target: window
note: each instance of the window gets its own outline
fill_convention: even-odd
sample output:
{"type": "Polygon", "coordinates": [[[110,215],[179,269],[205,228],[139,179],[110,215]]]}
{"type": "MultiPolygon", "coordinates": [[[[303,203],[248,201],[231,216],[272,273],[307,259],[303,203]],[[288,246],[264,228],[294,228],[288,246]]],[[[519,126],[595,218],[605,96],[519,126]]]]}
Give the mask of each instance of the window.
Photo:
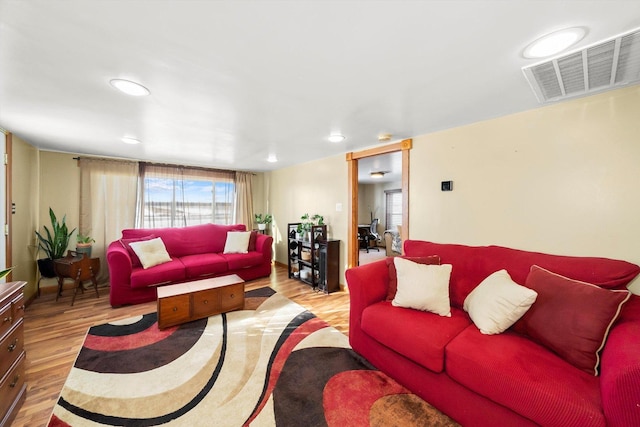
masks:
{"type": "Polygon", "coordinates": [[[385,193],[386,204],[385,227],[386,230],[397,230],[397,226],[402,224],[402,189],[396,189],[394,190],[386,190],[385,193]]]}
{"type": "Polygon", "coordinates": [[[233,220],[235,189],[233,178],[233,172],[208,171],[194,168],[148,165],[141,168],[143,186],[138,223],[144,228],[177,227],[207,223],[226,224],[231,224],[233,220]]]}

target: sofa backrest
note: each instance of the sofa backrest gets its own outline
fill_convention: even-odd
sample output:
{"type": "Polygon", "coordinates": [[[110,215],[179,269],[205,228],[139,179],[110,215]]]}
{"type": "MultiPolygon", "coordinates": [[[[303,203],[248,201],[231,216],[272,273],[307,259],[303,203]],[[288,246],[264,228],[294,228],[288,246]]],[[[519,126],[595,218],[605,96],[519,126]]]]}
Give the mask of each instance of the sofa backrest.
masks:
{"type": "Polygon", "coordinates": [[[461,308],[465,298],[479,283],[492,273],[501,269],[506,269],[514,281],[524,285],[532,265],[537,265],[553,272],[573,279],[588,282],[608,289],[622,289],[640,273],[640,266],[625,261],[595,257],[583,257],[554,255],[508,248],[499,246],[470,246],[455,244],[444,244],[415,240],[407,240],[404,244],[405,256],[418,256],[439,255],[443,264],[453,264],[450,282],[450,290],[451,304],[461,308]]]}
{"type": "Polygon", "coordinates": [[[126,239],[139,238],[153,235],[162,239],[168,252],[171,257],[178,257],[189,255],[204,253],[222,253],[226,242],[227,231],[245,231],[247,227],[243,224],[229,225],[206,224],[172,228],[138,229],[124,229],[122,232],[122,238],[126,239]]]}

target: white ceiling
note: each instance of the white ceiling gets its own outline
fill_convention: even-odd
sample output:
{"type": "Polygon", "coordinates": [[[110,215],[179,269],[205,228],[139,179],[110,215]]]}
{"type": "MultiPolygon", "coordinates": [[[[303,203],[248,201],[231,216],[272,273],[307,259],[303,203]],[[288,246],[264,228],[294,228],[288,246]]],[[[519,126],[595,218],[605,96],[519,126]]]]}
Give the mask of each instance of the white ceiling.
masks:
{"type": "Polygon", "coordinates": [[[586,26],[589,32],[578,48],[640,26],[640,1],[524,1],[193,1],[0,0],[0,126],[42,149],[241,170],[265,171],[377,145],[377,135],[384,132],[402,139],[538,107],[535,97],[520,68],[533,62],[520,55],[527,43],[551,31],[572,26],[586,26]],[[107,83],[115,77],[138,81],[151,90],[149,97],[135,98],[120,94],[107,83]],[[335,130],[348,138],[337,145],[325,139],[335,130]],[[135,147],[119,141],[125,135],[144,141],[135,147]],[[279,163],[267,163],[268,154],[276,154],[279,163]]]}

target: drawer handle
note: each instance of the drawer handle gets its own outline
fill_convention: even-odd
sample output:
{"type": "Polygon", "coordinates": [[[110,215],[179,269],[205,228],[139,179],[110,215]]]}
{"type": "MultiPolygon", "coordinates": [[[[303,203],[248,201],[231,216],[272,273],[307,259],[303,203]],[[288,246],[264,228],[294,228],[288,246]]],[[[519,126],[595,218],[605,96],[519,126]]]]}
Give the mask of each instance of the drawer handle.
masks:
{"type": "Polygon", "coordinates": [[[25,309],[25,305],[23,304],[19,306],[18,305],[17,310],[21,310],[24,311],[25,309]]]}
{"type": "Polygon", "coordinates": [[[231,295],[230,293],[230,298],[234,298],[235,296],[236,295],[232,293],[231,295]]]}
{"type": "Polygon", "coordinates": [[[177,307],[173,307],[172,311],[173,309],[173,312],[175,312],[179,309],[177,307]]]}
{"type": "Polygon", "coordinates": [[[18,338],[15,338],[12,344],[11,344],[7,347],[9,352],[13,352],[17,346],[18,342],[18,338]]]}
{"type": "Polygon", "coordinates": [[[3,319],[3,323],[9,322],[10,323],[11,323],[13,319],[12,316],[8,316],[10,317],[6,317],[3,319]]]}
{"type": "Polygon", "coordinates": [[[19,374],[15,376],[13,380],[9,385],[10,388],[14,388],[17,385],[20,378],[20,376],[19,374]]]}
{"type": "Polygon", "coordinates": [[[203,304],[207,305],[205,304],[208,304],[208,300],[204,300],[203,303],[203,304]]]}

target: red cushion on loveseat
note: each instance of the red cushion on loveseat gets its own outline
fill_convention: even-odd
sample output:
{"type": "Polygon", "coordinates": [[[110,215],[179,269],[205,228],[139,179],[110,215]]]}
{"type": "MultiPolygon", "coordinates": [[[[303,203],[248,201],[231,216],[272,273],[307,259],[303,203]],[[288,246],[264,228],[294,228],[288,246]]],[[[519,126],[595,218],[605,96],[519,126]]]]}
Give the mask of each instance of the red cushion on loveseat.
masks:
{"type": "Polygon", "coordinates": [[[388,300],[371,305],[363,311],[362,320],[362,330],[376,340],[395,351],[434,372],[443,372],[444,365],[445,346],[459,333],[472,323],[464,311],[455,308],[451,308],[451,317],[446,317],[428,312],[392,306],[388,300]]]}
{"type": "Polygon", "coordinates": [[[467,328],[450,342],[446,349],[447,373],[455,380],[472,390],[542,425],[586,427],[591,426],[602,426],[606,424],[600,401],[600,390],[598,378],[577,369],[545,348],[522,336],[511,332],[495,335],[484,335],[473,325],[467,328]]]}
{"type": "Polygon", "coordinates": [[[610,329],[620,313],[622,306],[632,295],[628,291],[603,289],[594,285],[573,280],[533,265],[524,285],[538,293],[536,301],[520,320],[514,325],[513,330],[526,335],[548,348],[578,368],[593,375],[598,375],[599,352],[603,347],[610,329]]]}

